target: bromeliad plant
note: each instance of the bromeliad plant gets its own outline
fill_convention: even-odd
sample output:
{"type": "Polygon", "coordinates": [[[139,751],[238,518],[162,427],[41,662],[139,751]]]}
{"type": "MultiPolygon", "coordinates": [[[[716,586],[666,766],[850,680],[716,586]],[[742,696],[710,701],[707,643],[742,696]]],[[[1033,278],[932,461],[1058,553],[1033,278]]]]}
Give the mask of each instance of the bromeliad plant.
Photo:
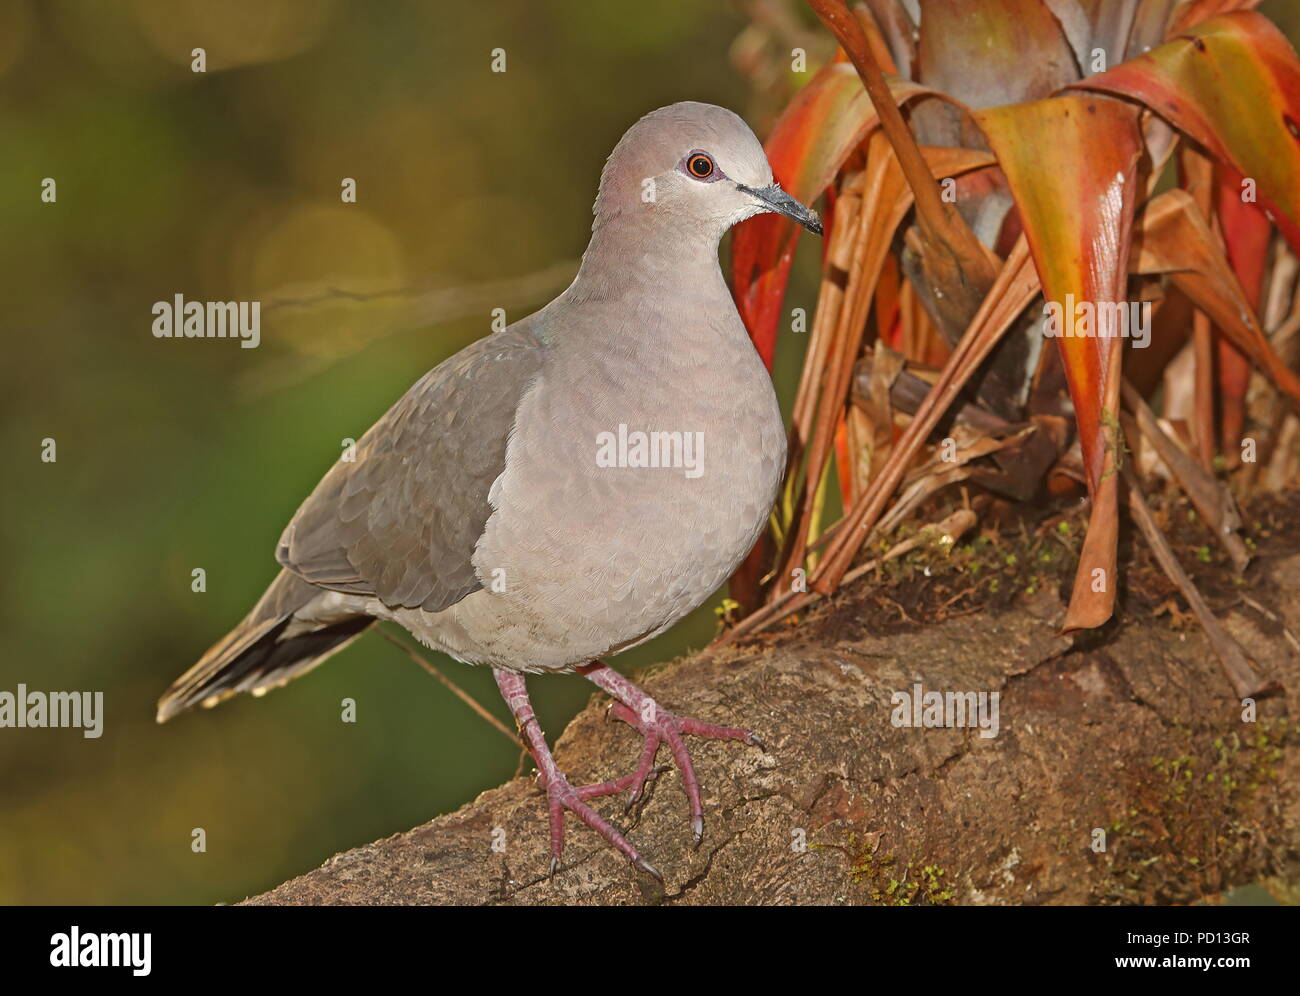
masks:
{"type": "MultiPolygon", "coordinates": [[[[1114,614],[1120,498],[1198,615],[1239,695],[1258,694],[1269,686],[1201,602],[1149,513],[1125,452],[1148,448],[1187,491],[1239,570],[1247,563],[1231,496],[1214,471],[1240,461],[1252,367],[1267,379],[1281,404],[1300,405],[1300,380],[1285,359],[1300,323],[1294,252],[1300,248],[1300,63],[1284,36],[1246,0],[873,0],[850,11],[842,0],[809,0],[841,49],[795,96],[773,129],[766,151],[780,183],[806,204],[825,194],[827,232],[819,293],[792,421],[789,474],[770,541],[733,580],[733,595],[755,610],[730,633],[734,637],[769,624],[840,586],[867,539],[891,528],[939,489],[963,480],[1022,501],[1075,476],[1091,499],[1090,516],[1064,629],[1098,627],[1114,614]],[[1165,416],[1181,393],[1189,398],[1186,440],[1148,406],[1163,377],[1165,416]],[[824,524],[832,462],[846,509],[839,522],[824,524]],[[1169,373],[1184,366],[1191,371],[1189,393],[1169,373]]],[[[756,348],[771,367],[798,228],[767,214],[739,228],[732,247],[733,291],[756,348]]],[[[940,524],[951,540],[975,520],[966,510],[940,524]]]]}

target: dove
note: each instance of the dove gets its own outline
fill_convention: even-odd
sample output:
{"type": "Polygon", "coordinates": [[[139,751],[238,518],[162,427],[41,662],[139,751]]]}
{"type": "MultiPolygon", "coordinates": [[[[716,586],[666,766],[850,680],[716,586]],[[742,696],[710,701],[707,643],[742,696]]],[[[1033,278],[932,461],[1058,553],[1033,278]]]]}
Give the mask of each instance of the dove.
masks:
{"type": "Polygon", "coordinates": [[[312,669],[380,621],[401,625],[421,643],[465,663],[491,667],[546,793],[552,874],[561,864],[566,812],[573,814],[644,872],[660,877],[632,843],[589,804],[596,797],[620,793],[639,799],[665,744],[681,774],[696,847],[705,829],[700,791],[685,736],[764,744],[753,732],[676,715],[604,661],[657,636],[706,601],[732,574],[764,530],[786,466],[786,431],[770,377],[746,333],[719,266],[719,241],[732,226],[759,213],[776,212],[821,235],[820,218],[777,185],[761,144],[739,115],[718,106],[685,101],[651,111],[624,133],[601,171],[590,240],[572,284],[542,309],[467,346],[421,377],[358,441],[352,459],[335,461],[286,527],[275,551],[281,570],[247,616],[168,689],[157,704],[160,723],[197,704],[209,706],[239,692],[262,693],[312,669]],[[582,674],[613,698],[612,714],[641,734],[645,743],[633,772],[596,785],[574,785],[557,766],[530,702],[525,676],[566,672],[582,674]]]}

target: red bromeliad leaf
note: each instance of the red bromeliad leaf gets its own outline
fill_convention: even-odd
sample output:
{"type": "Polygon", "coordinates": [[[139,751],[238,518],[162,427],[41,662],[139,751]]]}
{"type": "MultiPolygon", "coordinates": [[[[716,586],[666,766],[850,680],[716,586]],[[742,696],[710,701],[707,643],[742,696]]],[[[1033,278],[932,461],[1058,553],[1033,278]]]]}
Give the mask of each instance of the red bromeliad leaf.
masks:
{"type": "MultiPolygon", "coordinates": [[[[1243,201],[1241,179],[1229,167],[1221,167],[1218,172],[1215,194],[1218,217],[1222,225],[1227,257],[1255,313],[1259,315],[1272,237],[1272,226],[1258,205],[1243,201]]],[[[1249,359],[1219,332],[1216,336],[1216,373],[1220,390],[1220,440],[1225,453],[1239,448],[1245,420],[1246,398],[1251,368],[1249,359]]]]}
{"type": "MultiPolygon", "coordinates": [[[[1142,148],[1136,108],[1121,101],[1072,95],[976,112],[975,116],[1005,173],[1027,235],[1047,303],[1058,306],[1069,330],[1076,305],[1116,304],[1125,301],[1131,228],[1135,204],[1136,165],[1142,148]]],[[[1109,374],[1110,342],[1101,337],[1057,337],[1078,422],[1086,469],[1093,488],[1100,480],[1105,442],[1102,408],[1109,374]]]]}
{"type": "Polygon", "coordinates": [[[1260,207],[1241,198],[1241,178],[1230,168],[1221,168],[1218,172],[1216,190],[1216,208],[1222,227],[1227,256],[1253,307],[1258,315],[1265,283],[1272,229],[1260,207]]]}
{"type": "MultiPolygon", "coordinates": [[[[847,63],[833,63],[823,68],[798,94],[782,114],[765,146],[776,179],[789,194],[809,205],[832,183],[837,173],[879,121],[853,66],[847,63]]],[[[761,357],[771,370],[781,306],[800,227],[776,214],[763,214],[741,224],[734,232],[732,244],[732,285],[739,312],[761,357]]],[[[902,103],[929,90],[901,79],[889,80],[895,98],[902,103]]]]}
{"type": "Polygon", "coordinates": [[[1074,86],[1107,91],[1141,101],[1257,185],[1260,201],[1293,247],[1300,248],[1300,62],[1286,39],[1268,19],[1249,11],[1237,11],[1200,23],[1163,45],[1074,86]]]}
{"type": "Polygon", "coordinates": [[[1193,0],[1176,14],[1170,24],[1168,33],[1171,37],[1207,20],[1218,15],[1239,10],[1249,10],[1258,6],[1261,0],[1193,0]]]}

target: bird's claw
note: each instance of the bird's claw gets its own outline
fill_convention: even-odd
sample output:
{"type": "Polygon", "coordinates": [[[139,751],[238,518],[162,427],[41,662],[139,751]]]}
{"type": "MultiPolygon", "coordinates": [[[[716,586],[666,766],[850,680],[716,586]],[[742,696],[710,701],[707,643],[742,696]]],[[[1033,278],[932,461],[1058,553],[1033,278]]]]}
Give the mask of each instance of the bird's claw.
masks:
{"type": "Polygon", "coordinates": [[[552,878],[560,866],[564,843],[564,813],[567,809],[622,854],[637,868],[647,870],[658,879],[658,873],[640,855],[636,849],[619,830],[612,826],[587,804],[587,799],[619,790],[623,787],[617,783],[603,783],[599,785],[575,788],[559,773],[552,779],[546,780],[548,814],[551,828],[551,859],[548,876],[552,878]]]}
{"type": "Polygon", "coordinates": [[[639,770],[629,777],[633,780],[633,785],[629,792],[624,809],[624,813],[630,812],[636,804],[644,795],[646,786],[654,782],[662,774],[671,769],[669,765],[658,765],[649,770],[645,775],[638,780],[639,770]]]}
{"type": "Polygon", "coordinates": [[[632,864],[643,872],[651,876],[661,884],[663,883],[663,878],[660,872],[653,866],[643,859],[639,858],[632,864]]]}
{"type": "Polygon", "coordinates": [[[685,717],[679,717],[647,698],[637,710],[619,701],[612,702],[607,714],[623,721],[643,735],[644,743],[637,769],[631,775],[617,782],[626,782],[630,777],[633,789],[628,802],[628,810],[638,800],[645,784],[658,776],[668,766],[653,767],[659,746],[665,742],[672,752],[675,764],[681,772],[683,785],[691,808],[691,825],[694,849],[699,847],[703,837],[703,810],[698,783],[689,752],[683,739],[683,734],[714,739],[728,739],[739,740],[766,751],[766,745],[762,739],[748,730],[720,726],[685,717]]]}

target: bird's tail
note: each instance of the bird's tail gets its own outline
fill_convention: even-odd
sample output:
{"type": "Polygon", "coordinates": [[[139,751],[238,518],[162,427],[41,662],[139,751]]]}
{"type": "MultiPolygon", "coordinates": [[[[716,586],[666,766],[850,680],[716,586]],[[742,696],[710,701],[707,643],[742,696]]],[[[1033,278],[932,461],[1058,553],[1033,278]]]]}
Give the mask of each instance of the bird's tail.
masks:
{"type": "Polygon", "coordinates": [[[357,600],[313,586],[283,569],[245,619],[212,647],[162,695],[158,704],[157,719],[160,723],[197,704],[209,707],[239,692],[248,691],[258,694],[282,685],[320,663],[352,641],[375,620],[354,608],[357,600]]]}

